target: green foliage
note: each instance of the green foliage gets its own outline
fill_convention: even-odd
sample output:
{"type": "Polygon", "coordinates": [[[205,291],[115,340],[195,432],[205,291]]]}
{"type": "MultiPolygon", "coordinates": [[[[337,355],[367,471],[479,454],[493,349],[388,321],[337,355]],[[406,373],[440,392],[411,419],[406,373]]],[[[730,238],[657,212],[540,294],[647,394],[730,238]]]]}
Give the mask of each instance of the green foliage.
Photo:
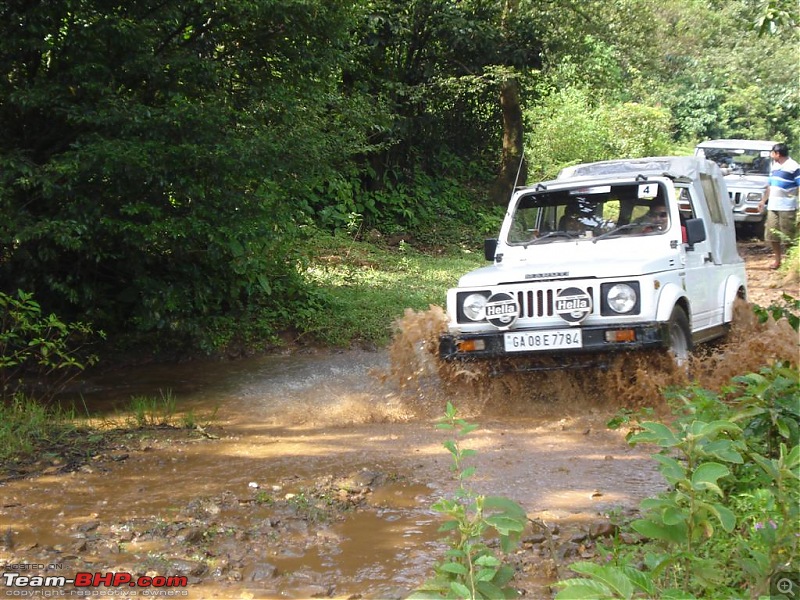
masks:
{"type": "Polygon", "coordinates": [[[671,550],[655,557],[655,569],[663,570],[674,565],[675,571],[682,574],[680,589],[687,593],[690,588],[690,578],[704,586],[716,587],[723,583],[718,577],[723,571],[724,562],[712,557],[703,557],[697,550],[704,540],[712,537],[719,526],[726,533],[732,532],[736,524],[736,516],[721,501],[723,494],[719,480],[730,475],[732,471],[723,463],[744,461],[738,447],[728,436],[739,434],[739,428],[725,421],[704,422],[695,420],[689,428],[674,432],[660,423],[642,423],[643,431],[630,437],[630,443],[653,443],[662,447],[665,453],[654,456],[661,465],[661,471],[671,488],[670,492],[642,502],[643,518],[633,521],[631,528],[647,539],[663,543],[671,550]]]}
{"type": "MultiPolygon", "coordinates": [[[[609,564],[578,563],[571,568],[582,577],[559,582],[562,589],[556,598],[630,598],[644,593],[647,597],[674,598],[707,597],[709,593],[734,598],[758,597],[768,594],[770,577],[779,572],[798,570],[798,520],[800,516],[800,447],[797,440],[800,427],[800,377],[796,369],[777,364],[756,373],[734,378],[722,396],[696,387],[675,391],[671,397],[675,414],[670,425],[652,421],[640,422],[629,435],[629,442],[652,444],[662,449],[655,457],[670,490],[641,502],[641,517],[628,524],[629,532],[637,534],[641,540],[638,546],[627,546],[618,541],[608,552],[609,564]],[[631,569],[634,564],[644,568],[631,569]]],[[[618,420],[627,421],[633,416],[628,412],[618,420]]]]}
{"type": "Polygon", "coordinates": [[[770,137],[798,145],[800,122],[791,44],[797,42],[797,7],[783,0],[712,2],[643,0],[562,2],[300,0],[221,3],[214,0],[107,3],[96,0],[27,3],[15,0],[0,5],[0,215],[0,291],[9,294],[24,288],[64,321],[87,320],[113,335],[117,350],[137,341],[149,350],[218,353],[276,343],[282,330],[300,330],[333,309],[327,292],[316,293],[306,277],[302,240],[310,222],[328,232],[410,234],[420,246],[440,246],[443,237],[469,243],[496,232],[494,208],[481,208],[496,172],[503,142],[499,88],[511,79],[519,83],[527,130],[525,139],[530,178],[548,177],[576,161],[660,153],[703,137],[770,137]]]}
{"type": "Polygon", "coordinates": [[[165,392],[161,392],[160,397],[146,396],[135,396],[131,398],[130,405],[130,411],[134,426],[142,428],[147,427],[170,426],[174,425],[177,409],[177,401],[170,389],[165,392]]]}
{"type": "Polygon", "coordinates": [[[565,88],[551,94],[539,105],[526,112],[526,119],[529,133],[526,139],[526,158],[530,166],[529,177],[535,180],[555,177],[561,168],[577,163],[595,159],[599,160],[608,158],[603,142],[608,136],[603,124],[597,118],[597,111],[592,109],[589,96],[586,91],[578,88],[565,88]]]}
{"type": "Polygon", "coordinates": [[[71,422],[71,416],[60,409],[46,406],[35,400],[17,394],[12,398],[0,401],[0,461],[7,461],[33,455],[42,448],[59,443],[75,431],[75,427],[71,422]]]}
{"type": "MultiPolygon", "coordinates": [[[[718,5],[714,3],[685,1],[671,5],[672,10],[663,13],[658,27],[673,34],[651,38],[651,49],[668,59],[655,62],[649,75],[652,84],[650,95],[653,102],[659,101],[674,114],[677,139],[746,138],[787,140],[793,146],[798,144],[796,123],[800,106],[797,101],[795,78],[786,72],[796,61],[787,48],[797,45],[797,29],[790,27],[772,35],[760,35],[756,21],[770,12],[765,3],[738,1],[718,5]],[[729,43],[733,34],[739,42],[732,47],[729,43]]],[[[797,5],[792,8],[796,20],[797,5]]]]}
{"type": "Polygon", "coordinates": [[[759,35],[774,34],[782,34],[786,31],[791,32],[796,29],[800,21],[800,15],[798,15],[798,8],[796,4],[790,0],[762,0],[759,4],[756,20],[759,35]]]}
{"type": "Polygon", "coordinates": [[[382,116],[374,127],[374,138],[382,143],[384,150],[369,159],[368,182],[373,189],[382,190],[385,183],[408,182],[407,175],[420,168],[431,175],[440,176],[435,163],[441,150],[470,162],[481,162],[483,171],[493,168],[502,133],[497,125],[500,109],[497,98],[500,81],[514,73],[537,68],[540,61],[542,23],[536,10],[509,11],[503,3],[443,0],[397,2],[393,0],[364,2],[363,25],[355,31],[361,54],[346,72],[358,88],[367,90],[381,102],[382,116]]]}
{"type": "Polygon", "coordinates": [[[454,437],[443,444],[452,456],[452,469],[458,481],[458,488],[452,499],[443,498],[434,503],[433,509],[448,517],[439,530],[451,533],[446,559],[435,567],[436,576],[428,581],[409,597],[413,599],[432,598],[493,599],[517,597],[517,592],[510,584],[515,572],[490,548],[487,536],[491,533],[497,536],[501,552],[508,554],[514,550],[527,523],[527,516],[521,506],[507,498],[478,495],[466,487],[466,482],[475,472],[475,468],[465,464],[465,459],[475,455],[476,451],[462,447],[460,439],[475,430],[478,426],[458,417],[455,407],[448,401],[444,417],[436,426],[440,429],[453,432],[454,437]]]}
{"type": "Polygon", "coordinates": [[[35,292],[43,305],[69,318],[80,315],[111,332],[147,334],[163,343],[214,346],[205,336],[207,322],[221,316],[236,320],[253,305],[302,304],[305,300],[292,248],[303,213],[287,199],[332,173],[353,153],[367,151],[362,126],[371,120],[360,97],[351,92],[345,102],[337,88],[341,62],[349,60],[343,44],[352,26],[351,7],[339,2],[242,2],[222,5],[213,1],[152,3],[136,1],[108,8],[103,2],[70,1],[23,6],[8,2],[0,11],[0,48],[5,76],[0,87],[0,210],[9,217],[0,223],[0,280],[35,292]]]}
{"type": "Polygon", "coordinates": [[[797,371],[789,365],[777,363],[762,369],[759,373],[750,373],[732,378],[730,386],[723,391],[721,396],[695,386],[682,390],[669,391],[667,397],[674,406],[674,410],[682,422],[690,420],[715,418],[735,423],[744,423],[743,432],[748,441],[748,447],[773,459],[781,443],[793,447],[800,443],[800,388],[797,371]]]}
{"type": "Polygon", "coordinates": [[[762,369],[760,373],[752,373],[734,378],[735,382],[740,385],[739,391],[741,395],[731,401],[735,414],[730,417],[735,421],[747,421],[745,434],[754,441],[750,444],[762,454],[770,458],[776,458],[778,450],[783,443],[795,448],[800,442],[800,386],[798,382],[797,370],[787,365],[762,369]]]}
{"type": "MultiPolygon", "coordinates": [[[[559,600],[603,600],[620,598],[629,599],[636,595],[651,598],[670,598],[669,593],[657,596],[656,587],[650,578],[637,569],[630,566],[620,566],[600,565],[589,562],[578,562],[569,566],[575,573],[586,576],[564,580],[558,583],[564,588],[554,596],[559,600]]],[[[683,595],[678,597],[690,600],[690,596],[683,595]]]]}
{"type": "Polygon", "coordinates": [[[795,331],[800,331],[800,298],[795,298],[788,294],[782,294],[780,303],[773,303],[767,307],[755,306],[754,310],[761,323],[765,322],[771,317],[776,321],[782,318],[786,319],[795,331]]]}
{"type": "MultiPolygon", "coordinates": [[[[322,182],[307,195],[305,202],[308,218],[326,232],[344,234],[363,239],[372,231],[388,235],[406,233],[413,236],[416,245],[428,247],[444,246],[465,241],[474,242],[475,223],[490,216],[497,207],[487,206],[479,190],[469,184],[486,178],[485,168],[475,163],[470,163],[448,151],[443,151],[429,159],[430,163],[426,168],[421,165],[410,168],[385,169],[381,189],[364,189],[359,173],[341,174],[322,182]]],[[[492,231],[499,230],[499,223],[492,231]]]]}
{"type": "Polygon", "coordinates": [[[670,113],[663,108],[628,102],[607,107],[605,121],[607,130],[611,135],[607,142],[611,158],[617,158],[651,156],[658,156],[670,154],[671,142],[672,118],[670,113]]]}
{"type": "Polygon", "coordinates": [[[617,104],[593,99],[590,92],[580,87],[565,87],[551,94],[538,105],[527,111],[526,116],[530,132],[526,140],[526,155],[530,165],[529,176],[539,179],[555,177],[560,169],[575,163],[626,157],[649,156],[667,154],[670,146],[670,114],[663,109],[649,107],[633,103],[617,104]]]}
{"type": "Polygon", "coordinates": [[[41,402],[48,402],[72,379],[87,367],[97,363],[98,356],[85,352],[89,345],[105,337],[103,332],[95,332],[89,324],[81,322],[65,323],[55,314],[44,314],[32,294],[19,290],[15,297],[0,292],[0,403],[14,397],[22,391],[41,402]]]}
{"type": "Polygon", "coordinates": [[[295,512],[299,517],[312,523],[325,523],[331,521],[336,510],[341,508],[331,496],[325,493],[317,493],[311,490],[303,490],[298,493],[286,495],[287,503],[295,512]]]}
{"type": "MultiPolygon", "coordinates": [[[[615,105],[632,102],[649,107],[657,107],[670,115],[670,140],[677,143],[719,137],[787,140],[792,148],[798,144],[798,120],[797,83],[791,72],[796,59],[787,49],[798,45],[798,12],[796,4],[782,0],[773,0],[757,3],[741,0],[721,4],[703,1],[679,0],[666,6],[656,0],[632,2],[582,2],[579,9],[575,3],[556,3],[562,19],[553,19],[544,35],[550,52],[545,55],[544,84],[547,90],[542,95],[546,104],[551,89],[562,90],[572,88],[586,89],[591,104],[605,102],[615,105]],[[573,9],[579,18],[567,18],[573,9]],[[737,44],[729,43],[735,36],[737,44]]],[[[575,123],[582,127],[584,119],[580,117],[575,123]]],[[[526,107],[536,109],[529,100],[526,107]]]]}
{"type": "Polygon", "coordinates": [[[444,291],[455,283],[460,275],[484,263],[482,253],[454,250],[434,255],[422,253],[405,244],[399,249],[388,249],[382,246],[353,240],[340,235],[332,236],[320,232],[305,245],[308,256],[305,276],[318,291],[329,309],[306,313],[300,323],[305,336],[336,346],[345,346],[357,341],[384,346],[391,340],[393,323],[403,315],[406,309],[424,311],[432,305],[441,305],[444,291]]]}

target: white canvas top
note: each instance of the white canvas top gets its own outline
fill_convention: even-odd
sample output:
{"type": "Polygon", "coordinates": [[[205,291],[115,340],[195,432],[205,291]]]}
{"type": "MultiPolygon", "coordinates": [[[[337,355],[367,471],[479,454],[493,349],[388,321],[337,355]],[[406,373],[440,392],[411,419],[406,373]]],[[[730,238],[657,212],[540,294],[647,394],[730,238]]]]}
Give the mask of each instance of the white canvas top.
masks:
{"type": "Polygon", "coordinates": [[[698,144],[695,148],[702,148],[746,149],[750,150],[769,151],[777,142],[773,141],[761,140],[731,139],[718,139],[714,140],[709,140],[698,144]]]}
{"type": "Polygon", "coordinates": [[[562,169],[558,176],[558,181],[570,178],[597,177],[604,177],[627,174],[643,174],[665,176],[674,179],[687,178],[693,180],[697,178],[699,173],[713,173],[717,165],[704,159],[690,156],[667,156],[665,157],[652,157],[633,159],[623,159],[580,164],[562,169]]]}

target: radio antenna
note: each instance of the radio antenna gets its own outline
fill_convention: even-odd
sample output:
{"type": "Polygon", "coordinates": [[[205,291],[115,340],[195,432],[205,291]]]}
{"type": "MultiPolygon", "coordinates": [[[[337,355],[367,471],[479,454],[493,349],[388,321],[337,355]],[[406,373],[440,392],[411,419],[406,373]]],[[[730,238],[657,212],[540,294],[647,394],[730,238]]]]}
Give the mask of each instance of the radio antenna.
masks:
{"type": "Polygon", "coordinates": [[[520,159],[517,172],[515,178],[514,185],[512,189],[512,196],[517,187],[519,177],[524,160],[524,150],[522,151],[520,159]]]}

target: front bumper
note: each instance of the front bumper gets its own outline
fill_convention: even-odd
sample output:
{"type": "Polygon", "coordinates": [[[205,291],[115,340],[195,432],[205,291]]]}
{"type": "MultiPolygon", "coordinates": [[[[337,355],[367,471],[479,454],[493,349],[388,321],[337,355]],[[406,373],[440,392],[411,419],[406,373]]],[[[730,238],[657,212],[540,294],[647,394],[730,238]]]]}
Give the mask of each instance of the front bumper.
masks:
{"type": "Polygon", "coordinates": [[[660,322],[649,322],[626,326],[590,326],[581,328],[583,343],[581,348],[567,349],[506,352],[504,345],[504,331],[452,335],[448,333],[440,336],[439,343],[439,357],[444,360],[462,360],[525,356],[529,357],[536,356],[543,357],[572,356],[589,353],[604,353],[657,348],[668,348],[670,339],[668,323],[660,322]],[[626,338],[631,341],[609,341],[609,338],[626,338]],[[481,349],[466,351],[462,348],[476,346],[481,349]]]}
{"type": "Polygon", "coordinates": [[[766,213],[759,211],[758,207],[751,207],[748,209],[738,210],[734,210],[733,215],[735,223],[761,223],[765,218],[766,213]]]}

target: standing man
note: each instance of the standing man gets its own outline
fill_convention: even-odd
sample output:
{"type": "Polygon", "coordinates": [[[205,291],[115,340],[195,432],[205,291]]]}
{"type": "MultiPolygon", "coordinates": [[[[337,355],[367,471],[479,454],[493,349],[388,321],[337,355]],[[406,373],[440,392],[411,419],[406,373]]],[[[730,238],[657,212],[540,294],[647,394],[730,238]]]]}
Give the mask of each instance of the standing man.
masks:
{"type": "Polygon", "coordinates": [[[791,243],[795,238],[798,201],[798,189],[800,185],[800,165],[788,156],[788,147],[783,142],[773,145],[770,155],[773,162],[769,179],[769,185],[760,204],[761,210],[766,205],[768,211],[765,230],[765,241],[771,242],[774,258],[771,268],[774,270],[780,268],[782,256],[782,242],[791,243]]]}

